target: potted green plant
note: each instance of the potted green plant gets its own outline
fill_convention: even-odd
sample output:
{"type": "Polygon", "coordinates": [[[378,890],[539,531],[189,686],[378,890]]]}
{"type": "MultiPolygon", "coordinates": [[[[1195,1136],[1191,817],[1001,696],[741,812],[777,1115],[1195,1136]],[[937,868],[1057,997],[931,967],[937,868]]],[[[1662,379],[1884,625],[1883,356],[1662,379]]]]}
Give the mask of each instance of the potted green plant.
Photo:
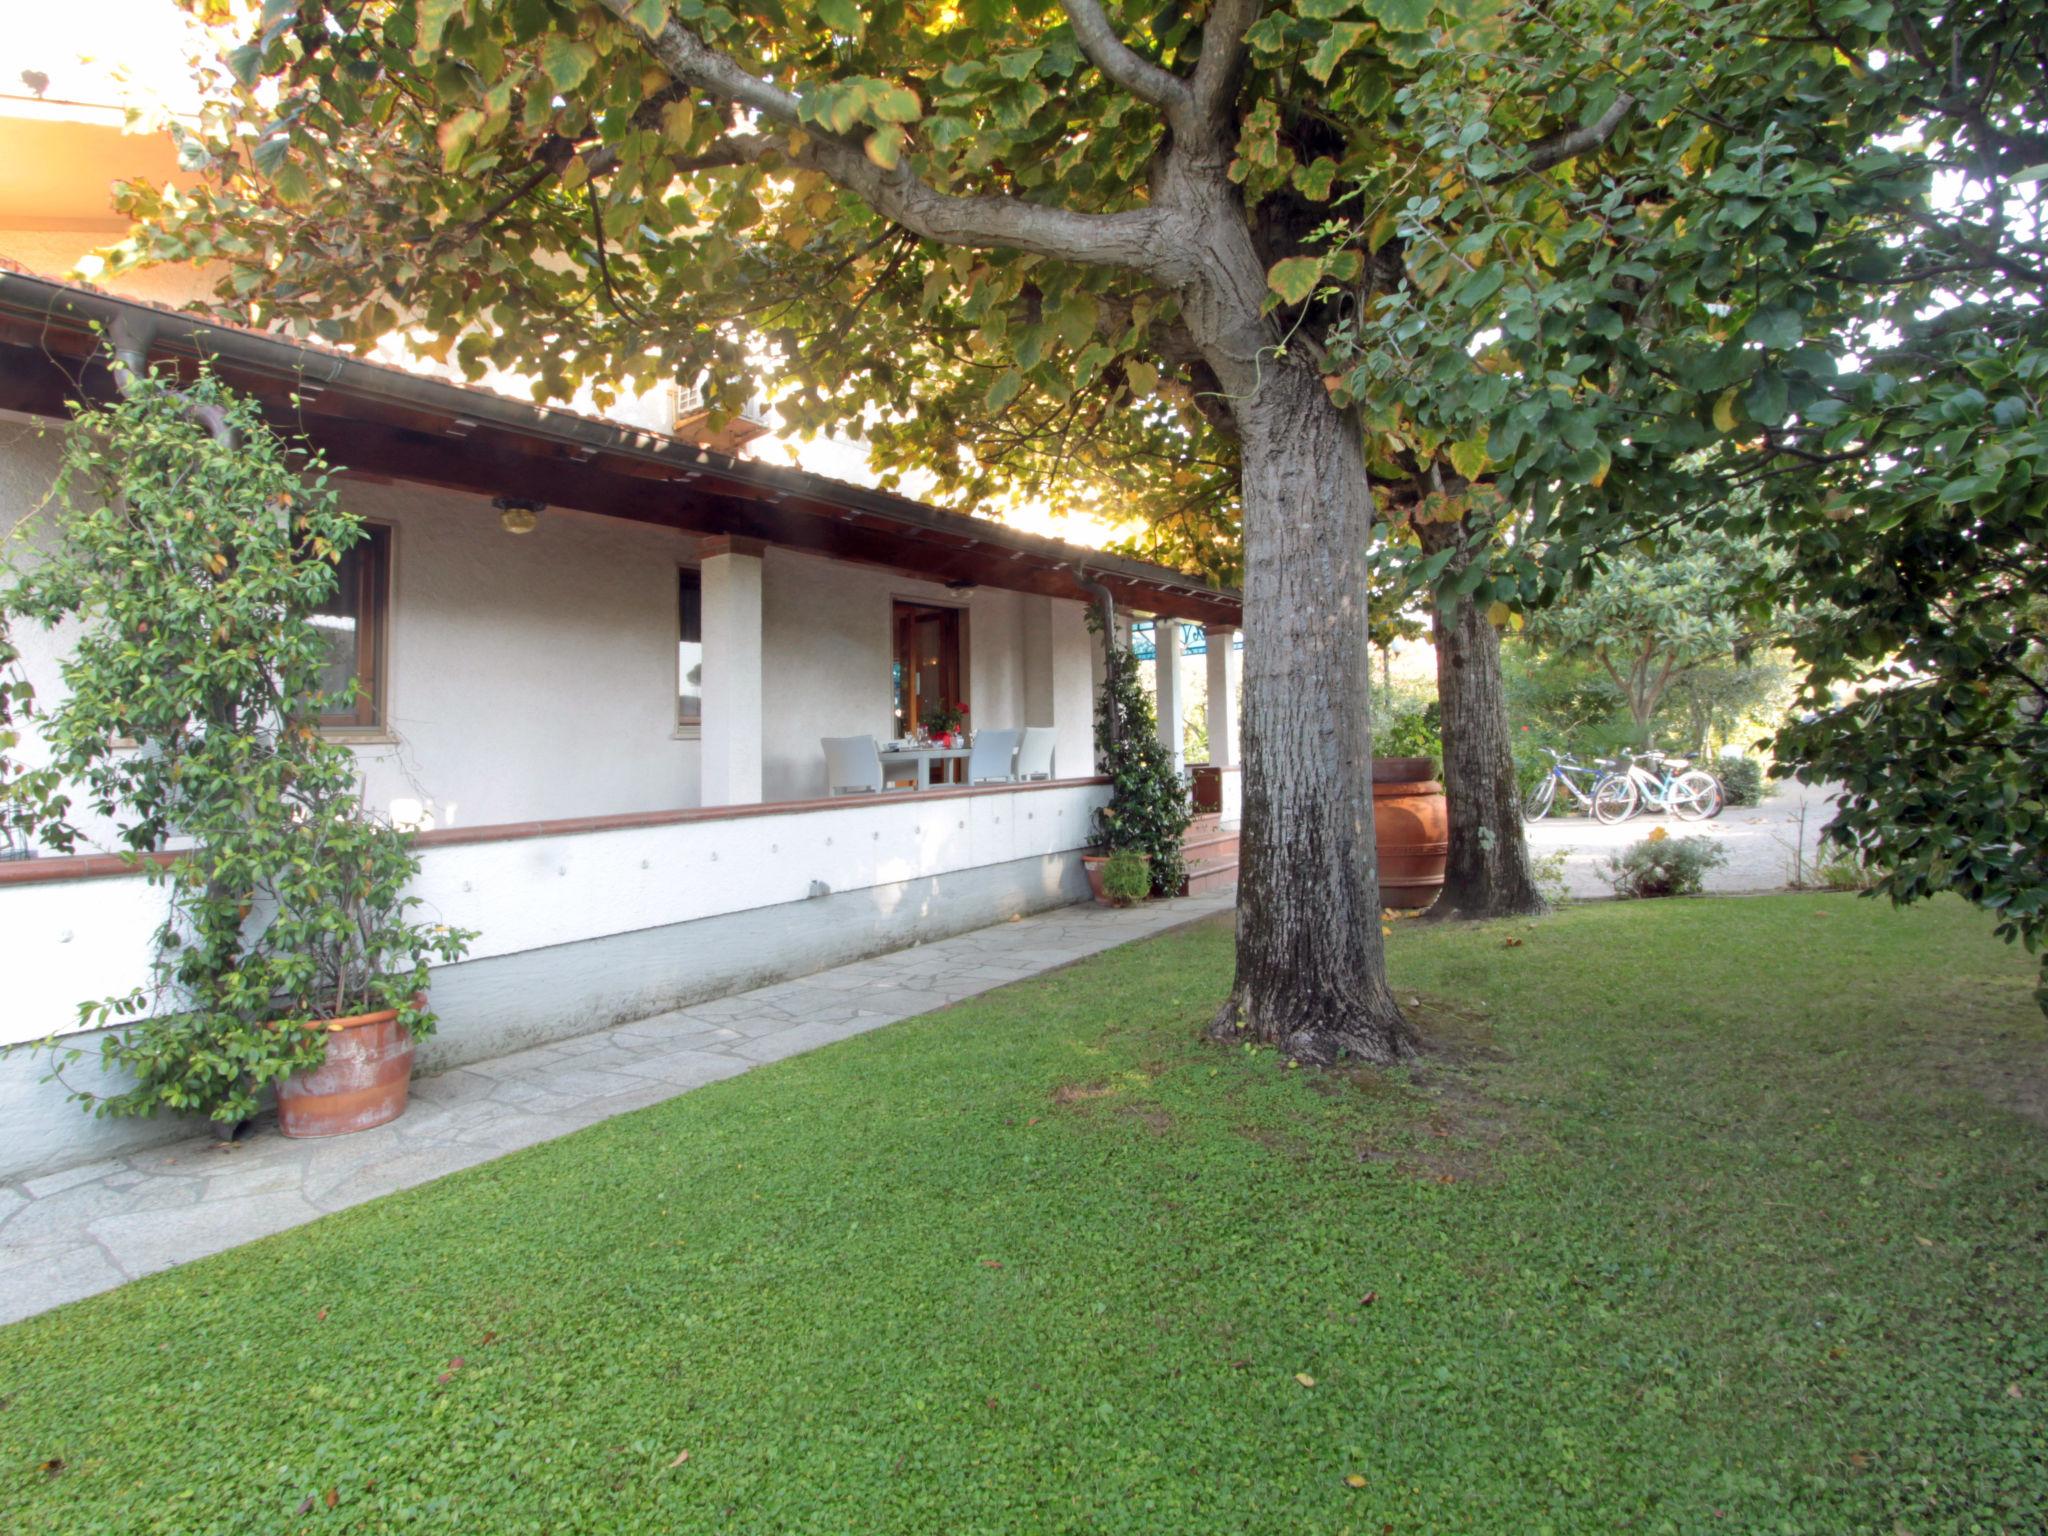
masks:
{"type": "Polygon", "coordinates": [[[1132,906],[1146,899],[1153,887],[1149,856],[1126,847],[1098,860],[1096,897],[1102,904],[1120,907],[1132,906]]]}
{"type": "MultiPolygon", "coordinates": [[[[318,730],[328,649],[311,617],[334,589],[338,557],[364,534],[331,488],[324,464],[291,450],[265,427],[258,408],[205,373],[185,389],[116,360],[121,399],[81,409],[67,435],[47,533],[32,559],[7,567],[0,613],[78,628],[62,666],[66,695],[45,713],[14,690],[15,728],[32,720],[51,750],[36,804],[9,813],[56,852],[79,842],[68,815],[74,794],[115,825],[126,856],[168,896],[147,986],[80,1004],[79,1027],[109,1026],[97,1053],[121,1090],[72,1094],[97,1114],[201,1113],[230,1137],[258,1111],[264,1093],[356,1050],[327,1025],[367,1012],[394,1016],[380,1025],[392,1053],[403,1053],[388,1025],[415,1037],[433,1026],[420,1001],[429,959],[457,959],[470,935],[409,920],[405,889],[418,867],[405,835],[363,814],[353,754],[318,730]]],[[[59,1075],[83,1053],[54,1044],[59,1075]]]]}
{"type": "Polygon", "coordinates": [[[1163,895],[1178,893],[1185,874],[1181,840],[1193,816],[1189,790],[1166,747],[1158,741],[1154,708],[1139,679],[1137,658],[1130,648],[1105,639],[1105,679],[1096,705],[1099,766],[1111,781],[1110,801],[1096,813],[1096,828],[1101,850],[1084,856],[1083,863],[1096,900],[1109,904],[1104,872],[1112,856],[1127,851],[1145,857],[1152,892],[1163,895]]]}
{"type": "Polygon", "coordinates": [[[325,1037],[321,1063],[294,1073],[276,1085],[279,1129],[289,1137],[321,1137],[367,1129],[398,1117],[406,1109],[416,1041],[432,1033],[437,1018],[426,1008],[429,963],[458,959],[471,935],[439,924],[421,924],[408,917],[419,901],[405,892],[418,866],[402,834],[369,812],[351,785],[329,785],[327,794],[308,800],[303,825],[311,834],[306,862],[278,884],[279,908],[266,937],[295,960],[301,981],[280,1024],[325,1037]]]}

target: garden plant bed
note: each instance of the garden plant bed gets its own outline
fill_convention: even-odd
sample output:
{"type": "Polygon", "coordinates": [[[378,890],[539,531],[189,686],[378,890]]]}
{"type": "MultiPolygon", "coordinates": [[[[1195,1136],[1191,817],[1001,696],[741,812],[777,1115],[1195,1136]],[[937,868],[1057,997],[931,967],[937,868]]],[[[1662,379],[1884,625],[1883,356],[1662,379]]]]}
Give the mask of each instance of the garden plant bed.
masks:
{"type": "Polygon", "coordinates": [[[1446,1048],[1396,1075],[1296,1070],[1270,1051],[1214,1047],[1197,1038],[1229,979],[1229,930],[1212,922],[770,1067],[0,1331],[0,1531],[1208,1531],[2023,1530],[2048,1500],[2048,1253],[2041,1215],[2048,1128],[2007,1110],[2048,1059],[2031,966],[1958,902],[1898,913],[1872,902],[1784,896],[1577,907],[1537,922],[1395,928],[1390,951],[1399,998],[1446,1048]]]}

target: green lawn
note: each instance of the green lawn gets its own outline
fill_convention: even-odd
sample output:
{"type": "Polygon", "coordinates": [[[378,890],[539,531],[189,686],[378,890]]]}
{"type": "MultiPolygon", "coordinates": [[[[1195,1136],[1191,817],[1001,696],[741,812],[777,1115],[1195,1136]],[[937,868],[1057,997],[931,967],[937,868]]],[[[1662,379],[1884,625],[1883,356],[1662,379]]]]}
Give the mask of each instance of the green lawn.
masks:
{"type": "Polygon", "coordinates": [[[729,1082],[0,1332],[0,1530],[11,1532],[1033,1532],[2040,1531],[2048,1502],[2048,1136],[2039,1119],[2048,1047],[2027,964],[1959,903],[1902,913],[1844,897],[1586,905],[1545,921],[1449,931],[1402,924],[1390,942],[1403,1000],[1458,1055],[1400,1081],[1323,1077],[1195,1039],[1228,973],[1228,932],[1210,924],[729,1082]]]}

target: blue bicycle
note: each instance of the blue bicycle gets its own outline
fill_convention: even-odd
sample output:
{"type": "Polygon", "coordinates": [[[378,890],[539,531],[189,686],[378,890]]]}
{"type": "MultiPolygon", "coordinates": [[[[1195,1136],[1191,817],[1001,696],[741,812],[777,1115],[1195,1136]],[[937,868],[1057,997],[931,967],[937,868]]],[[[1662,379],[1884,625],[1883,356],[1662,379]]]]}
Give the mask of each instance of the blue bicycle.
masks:
{"type": "Polygon", "coordinates": [[[1526,794],[1523,807],[1525,821],[1537,822],[1551,814],[1561,790],[1585,812],[1592,812],[1601,785],[1622,770],[1620,760],[1600,759],[1591,767],[1567,759],[1554,749],[1544,748],[1545,753],[1553,760],[1550,769],[1526,794]]]}

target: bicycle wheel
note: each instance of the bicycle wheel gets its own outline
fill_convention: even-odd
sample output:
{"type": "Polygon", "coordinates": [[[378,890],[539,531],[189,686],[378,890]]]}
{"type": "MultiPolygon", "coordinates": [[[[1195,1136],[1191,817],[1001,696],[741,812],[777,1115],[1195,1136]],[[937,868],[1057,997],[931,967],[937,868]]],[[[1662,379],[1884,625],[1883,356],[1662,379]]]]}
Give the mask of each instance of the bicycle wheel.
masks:
{"type": "Polygon", "coordinates": [[[1551,811],[1556,795],[1556,781],[1554,776],[1548,774],[1529,790],[1524,802],[1523,813],[1526,821],[1533,823],[1544,819],[1551,811]]]}
{"type": "Polygon", "coordinates": [[[1688,820],[1704,820],[1718,814],[1722,806],[1721,786],[1709,773],[1694,769],[1681,774],[1672,782],[1668,794],[1669,808],[1676,817],[1688,820]]]}
{"type": "Polygon", "coordinates": [[[1614,824],[1625,821],[1637,813],[1641,803],[1639,790],[1632,777],[1610,776],[1599,780],[1594,789],[1591,811],[1594,818],[1604,824],[1614,824]]]}

